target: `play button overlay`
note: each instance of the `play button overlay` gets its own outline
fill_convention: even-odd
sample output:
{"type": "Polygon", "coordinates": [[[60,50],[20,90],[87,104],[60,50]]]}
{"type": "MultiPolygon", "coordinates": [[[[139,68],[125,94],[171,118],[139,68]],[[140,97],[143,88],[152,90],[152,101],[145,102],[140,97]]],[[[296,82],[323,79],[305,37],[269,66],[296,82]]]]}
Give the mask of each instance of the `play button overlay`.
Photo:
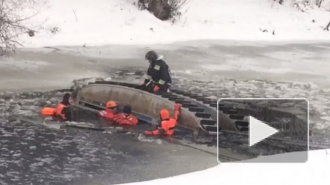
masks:
{"type": "Polygon", "coordinates": [[[249,145],[250,147],[259,142],[265,139],[278,132],[278,130],[266,124],[251,116],[249,116],[249,127],[250,125],[249,134],[249,145]]]}
{"type": "Polygon", "coordinates": [[[218,160],[223,159],[228,155],[228,162],[252,162],[273,163],[277,162],[284,163],[299,163],[306,162],[308,158],[309,140],[309,104],[307,100],[303,98],[294,98],[290,99],[276,98],[223,98],[218,100],[217,105],[217,126],[220,127],[217,134],[218,156],[218,160]]]}

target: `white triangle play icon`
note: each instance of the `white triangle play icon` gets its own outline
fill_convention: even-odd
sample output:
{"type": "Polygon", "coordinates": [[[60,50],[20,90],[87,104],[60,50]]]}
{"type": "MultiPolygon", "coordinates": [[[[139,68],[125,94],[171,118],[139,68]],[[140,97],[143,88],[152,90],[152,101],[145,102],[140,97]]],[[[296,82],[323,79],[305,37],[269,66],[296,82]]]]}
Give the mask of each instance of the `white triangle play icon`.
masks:
{"type": "Polygon", "coordinates": [[[278,130],[272,127],[271,127],[264,123],[251,116],[249,116],[249,145],[250,147],[259,142],[265,139],[278,132],[278,130]]]}

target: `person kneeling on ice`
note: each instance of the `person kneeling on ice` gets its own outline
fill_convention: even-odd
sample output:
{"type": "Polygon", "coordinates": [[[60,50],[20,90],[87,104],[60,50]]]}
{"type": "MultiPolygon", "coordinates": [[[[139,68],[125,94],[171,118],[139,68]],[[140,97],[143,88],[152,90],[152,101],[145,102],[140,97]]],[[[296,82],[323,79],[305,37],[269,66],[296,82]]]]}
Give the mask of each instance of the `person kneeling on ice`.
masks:
{"type": "Polygon", "coordinates": [[[132,114],[132,110],[130,105],[125,105],[123,108],[123,112],[119,114],[115,115],[113,119],[114,123],[116,123],[120,125],[130,125],[134,126],[138,124],[138,118],[132,114]]]}
{"type": "Polygon", "coordinates": [[[63,100],[58,104],[56,108],[46,107],[42,109],[42,115],[46,116],[51,116],[57,118],[59,118],[60,121],[71,121],[71,111],[69,105],[70,107],[70,101],[72,101],[70,93],[65,93],[63,97],[63,100]]]}
{"type": "Polygon", "coordinates": [[[113,120],[114,116],[117,114],[117,110],[118,104],[114,101],[108,101],[106,105],[106,106],[105,110],[99,112],[99,115],[104,118],[108,119],[113,120]]]}
{"type": "Polygon", "coordinates": [[[170,114],[168,110],[166,109],[164,109],[160,111],[160,115],[161,121],[160,126],[157,130],[151,131],[145,131],[144,133],[146,136],[155,135],[157,136],[160,135],[172,136],[174,134],[174,130],[177,125],[177,123],[179,116],[181,112],[181,104],[176,104],[174,108],[175,108],[174,118],[170,118],[170,114]]]}

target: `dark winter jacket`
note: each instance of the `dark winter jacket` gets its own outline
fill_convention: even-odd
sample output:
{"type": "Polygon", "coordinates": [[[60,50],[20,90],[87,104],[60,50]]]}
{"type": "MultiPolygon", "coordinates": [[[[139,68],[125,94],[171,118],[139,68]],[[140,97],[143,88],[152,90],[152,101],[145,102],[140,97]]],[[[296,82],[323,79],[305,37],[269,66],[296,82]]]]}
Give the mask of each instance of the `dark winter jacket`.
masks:
{"type": "Polygon", "coordinates": [[[151,78],[154,82],[156,86],[157,85],[161,87],[170,85],[172,82],[172,80],[170,74],[169,68],[165,61],[161,59],[154,61],[149,65],[149,67],[147,73],[148,77],[145,81],[145,83],[148,83],[151,78]]]}

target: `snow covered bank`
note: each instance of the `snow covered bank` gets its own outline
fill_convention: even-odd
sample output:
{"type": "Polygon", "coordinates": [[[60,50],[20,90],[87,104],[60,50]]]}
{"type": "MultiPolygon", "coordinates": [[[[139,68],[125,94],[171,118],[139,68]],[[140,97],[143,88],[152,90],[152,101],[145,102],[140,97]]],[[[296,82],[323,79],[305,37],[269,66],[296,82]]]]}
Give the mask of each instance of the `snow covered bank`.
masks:
{"type": "Polygon", "coordinates": [[[49,0],[46,6],[39,15],[30,20],[27,24],[37,27],[38,23],[42,23],[42,29],[38,31],[34,37],[29,37],[25,35],[21,37],[26,47],[36,47],[54,45],[79,45],[134,44],[166,43],[178,41],[191,40],[214,39],[261,40],[281,41],[286,40],[330,40],[330,33],[322,29],[330,20],[330,12],[315,7],[306,12],[302,12],[289,5],[280,5],[272,0],[195,0],[191,0],[182,8],[183,14],[179,20],[174,24],[170,21],[162,22],[146,11],[139,11],[134,3],[138,0],[61,0],[49,0]]]}
{"type": "MultiPolygon", "coordinates": [[[[142,184],[146,185],[151,184],[163,185],[174,184],[188,184],[192,183],[197,184],[220,184],[224,185],[231,184],[237,184],[258,185],[256,184],[278,185],[309,184],[326,185],[330,184],[330,151],[328,150],[309,151],[309,160],[307,163],[291,164],[276,163],[272,164],[262,163],[264,164],[246,163],[223,163],[213,168],[198,172],[178,176],[169,178],[137,183],[130,183],[131,185],[136,184],[142,184]]],[[[281,154],[268,157],[283,157],[295,155],[295,153],[291,153],[289,154],[281,154]]]]}

